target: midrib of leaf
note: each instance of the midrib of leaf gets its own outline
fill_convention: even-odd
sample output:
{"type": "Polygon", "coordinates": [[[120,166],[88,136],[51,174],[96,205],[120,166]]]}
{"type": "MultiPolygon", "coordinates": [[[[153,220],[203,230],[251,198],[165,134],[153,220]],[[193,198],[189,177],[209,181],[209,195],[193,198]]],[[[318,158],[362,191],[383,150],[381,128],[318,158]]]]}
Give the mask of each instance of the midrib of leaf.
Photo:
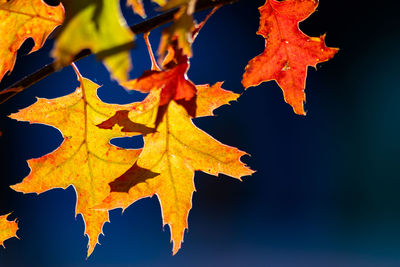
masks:
{"type": "MultiPolygon", "coordinates": [[[[69,110],[73,108],[83,101],[85,122],[84,132],[83,139],[73,154],[64,161],[58,164],[53,168],[47,172],[45,176],[47,176],[57,169],[60,168],[72,160],[78,154],[84,144],[85,146],[88,162],[89,173],[91,174],[91,180],[93,179],[92,170],[91,166],[89,161],[91,156],[106,163],[116,164],[123,165],[130,165],[125,163],[116,161],[112,161],[108,159],[105,159],[97,155],[90,150],[89,149],[87,143],[88,137],[87,132],[88,134],[88,127],[89,121],[88,123],[87,107],[89,107],[95,112],[103,116],[107,117],[108,115],[101,112],[93,107],[86,99],[85,88],[84,90],[83,82],[81,85],[82,97],[75,102],[70,105],[63,108],[64,109],[69,110]]],[[[48,114],[56,112],[61,112],[58,110],[54,110],[46,113],[48,114]]],[[[66,117],[63,121],[68,121],[66,117]]],[[[50,127],[55,127],[49,124],[48,124],[50,127]]]]}
{"type": "MultiPolygon", "coordinates": [[[[197,149],[192,147],[191,146],[186,144],[173,134],[171,131],[170,123],[169,118],[169,111],[168,108],[164,116],[165,116],[165,149],[159,159],[151,168],[152,169],[157,166],[161,163],[163,158],[166,157],[167,166],[168,170],[168,175],[171,181],[173,189],[174,194],[174,198],[177,204],[178,203],[179,203],[178,195],[177,193],[177,189],[175,185],[175,179],[171,168],[172,162],[171,164],[170,157],[171,155],[169,146],[170,138],[172,138],[180,144],[185,147],[198,153],[214,159],[219,162],[223,164],[228,164],[235,161],[234,159],[229,161],[224,161],[218,158],[213,155],[197,149]]],[[[177,208],[180,210],[179,205],[177,208]]],[[[179,154],[178,157],[180,157],[179,154]]]]}
{"type": "Polygon", "coordinates": [[[94,199],[94,189],[93,176],[93,172],[91,164],[90,155],[92,154],[89,149],[88,144],[88,118],[87,107],[89,102],[87,101],[84,83],[83,79],[80,75],[79,79],[81,84],[82,98],[84,102],[84,138],[83,142],[85,146],[86,149],[87,161],[89,171],[90,185],[90,189],[91,199],[94,199]]]}
{"type": "MultiPolygon", "coordinates": [[[[170,153],[169,146],[169,124],[168,111],[168,107],[166,111],[164,117],[165,115],[165,149],[156,163],[155,163],[149,168],[151,169],[155,168],[157,166],[162,163],[164,157],[166,157],[167,166],[168,170],[168,175],[171,181],[174,194],[175,203],[179,203],[177,192],[175,185],[175,180],[172,173],[171,167],[171,163],[169,158],[170,156],[169,151],[170,153]]],[[[179,207],[178,208],[180,211],[179,207]]]]}
{"type": "MultiPolygon", "coordinates": [[[[289,62],[289,68],[291,65],[291,58],[290,58],[287,46],[287,44],[283,41],[286,40],[283,35],[279,21],[276,15],[276,13],[280,13],[275,9],[274,9],[270,2],[268,2],[272,10],[274,10],[273,15],[276,22],[279,34],[281,41],[281,43],[284,47],[285,52],[287,59],[288,64],[289,62]]],[[[289,74],[291,78],[292,84],[294,84],[293,72],[291,71],[289,71],[289,74]]]]}
{"type": "MultiPolygon", "coordinates": [[[[168,171],[172,184],[174,195],[174,197],[177,204],[179,202],[178,197],[177,191],[176,189],[174,176],[173,176],[171,168],[169,143],[169,135],[170,131],[169,120],[169,107],[170,107],[169,105],[165,114],[166,126],[165,125],[166,131],[166,153],[167,161],[168,171]]],[[[178,210],[180,211],[179,205],[177,205],[178,210]]]]}
{"type": "Polygon", "coordinates": [[[96,154],[89,149],[88,141],[89,143],[88,132],[89,124],[88,107],[96,113],[102,116],[106,117],[109,115],[100,111],[93,106],[87,98],[86,91],[83,78],[80,77],[79,80],[81,84],[82,98],[84,105],[84,113],[83,111],[84,117],[84,139],[82,143],[85,147],[87,156],[90,182],[90,187],[91,199],[94,199],[95,187],[94,179],[92,162],[90,157],[93,157],[106,163],[113,164],[126,165],[130,165],[122,162],[111,161],[108,159],[104,159],[96,154]]]}
{"type": "MultiPolygon", "coordinates": [[[[84,144],[88,145],[87,144],[86,139],[87,141],[87,124],[88,124],[87,120],[86,105],[88,106],[97,113],[106,116],[106,115],[93,108],[88,102],[87,103],[83,97],[76,102],[64,108],[66,109],[70,109],[76,106],[82,101],[83,101],[84,108],[85,124],[85,132],[83,141],[80,144],[73,154],[68,158],[53,168],[48,172],[47,172],[45,176],[46,176],[50,175],[53,171],[61,167],[66,164],[76,156],[84,144]]],[[[89,160],[89,155],[91,155],[100,160],[105,162],[114,164],[127,165],[127,164],[120,162],[115,161],[111,161],[108,159],[104,159],[98,156],[94,153],[89,150],[87,146],[86,145],[87,157],[89,160]]],[[[60,110],[54,110],[49,112],[48,113],[60,112],[58,111],[60,110]]],[[[81,88],[83,92],[83,85],[81,88]]],[[[63,120],[67,122],[67,119],[63,120]]],[[[50,125],[48,126],[55,127],[51,125],[50,125]]]]}

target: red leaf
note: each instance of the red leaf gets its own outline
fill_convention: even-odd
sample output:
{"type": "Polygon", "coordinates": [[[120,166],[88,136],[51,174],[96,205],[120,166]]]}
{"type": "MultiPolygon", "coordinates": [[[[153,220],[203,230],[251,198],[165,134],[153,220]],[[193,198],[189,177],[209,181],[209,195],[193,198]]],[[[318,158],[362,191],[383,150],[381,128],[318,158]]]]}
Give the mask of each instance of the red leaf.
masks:
{"type": "Polygon", "coordinates": [[[188,79],[186,74],[189,68],[188,56],[183,55],[182,49],[177,48],[177,43],[175,40],[169,50],[169,52],[166,58],[163,70],[157,70],[145,71],[139,78],[127,82],[121,83],[126,89],[136,90],[147,93],[156,88],[161,89],[160,106],[167,104],[171,100],[184,100],[189,101],[197,94],[196,86],[188,79]]]}
{"type": "Polygon", "coordinates": [[[318,37],[310,37],[306,35],[299,29],[298,24],[307,18],[313,13],[318,5],[318,0],[287,0],[283,1],[267,0],[264,6],[260,7],[260,26],[257,34],[262,35],[265,39],[266,48],[264,52],[251,60],[247,66],[243,78],[242,83],[245,88],[252,86],[256,86],[265,81],[276,80],[279,85],[283,90],[285,101],[293,107],[295,113],[305,115],[303,104],[305,100],[305,96],[304,92],[308,66],[314,66],[318,63],[326,61],[333,57],[339,49],[335,48],[326,47],[325,42],[325,35],[318,37]]]}

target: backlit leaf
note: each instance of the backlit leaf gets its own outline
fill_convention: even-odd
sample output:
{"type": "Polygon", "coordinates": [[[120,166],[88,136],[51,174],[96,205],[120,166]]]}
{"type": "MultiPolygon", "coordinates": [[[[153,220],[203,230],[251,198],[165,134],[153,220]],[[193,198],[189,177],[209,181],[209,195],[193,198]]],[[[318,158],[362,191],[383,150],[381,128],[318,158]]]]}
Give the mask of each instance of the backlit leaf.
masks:
{"type": "Polygon", "coordinates": [[[7,220],[7,217],[11,214],[8,214],[0,216],[0,245],[4,247],[4,241],[17,236],[16,234],[18,230],[18,225],[16,221],[17,220],[11,221],[7,220]]]}
{"type": "Polygon", "coordinates": [[[64,7],[60,4],[55,7],[49,6],[41,0],[14,0],[8,1],[2,0],[0,3],[0,34],[1,38],[0,47],[0,81],[8,71],[12,72],[16,59],[17,51],[26,39],[31,38],[34,40],[34,45],[31,51],[32,52],[36,51],[41,48],[49,35],[55,28],[63,22],[64,16],[64,7]]]}
{"type": "Polygon", "coordinates": [[[283,90],[285,101],[293,107],[295,113],[305,115],[303,104],[305,100],[305,96],[304,92],[308,66],[312,66],[316,67],[317,63],[323,62],[329,60],[337,53],[338,49],[325,46],[325,35],[318,37],[309,37],[299,30],[298,24],[307,18],[314,12],[318,5],[318,0],[286,0],[282,1],[270,0],[266,0],[264,6],[260,7],[260,26],[257,33],[265,38],[265,51],[250,61],[243,76],[242,82],[244,87],[256,86],[265,81],[276,80],[279,85],[283,90]]]}
{"type": "MultiPolygon", "coordinates": [[[[239,160],[245,153],[235,148],[222,144],[195,126],[191,120],[191,116],[187,113],[186,108],[171,100],[165,105],[159,107],[155,132],[144,135],[144,148],[135,165],[118,179],[110,183],[111,193],[98,208],[110,209],[117,208],[125,208],[141,198],[157,195],[162,209],[163,223],[170,226],[174,255],[180,249],[185,230],[188,226],[188,215],[192,205],[191,201],[194,190],[194,172],[199,170],[214,175],[222,173],[238,179],[243,176],[250,175],[254,172],[239,160]],[[159,174],[153,178],[146,178],[142,172],[146,169],[159,174]]],[[[212,87],[203,86],[199,92],[202,96],[196,104],[201,111],[199,115],[203,116],[211,114],[214,109],[223,104],[227,103],[231,100],[236,99],[237,95],[223,92],[217,101],[209,103],[203,99],[211,99],[214,91],[221,91],[220,84],[212,87]]],[[[153,110],[158,106],[147,105],[153,110]]]]}
{"type": "Polygon", "coordinates": [[[194,111],[190,113],[190,108],[187,109],[191,115],[192,113],[194,117],[212,116],[214,115],[213,111],[217,108],[223,105],[227,104],[231,101],[235,101],[239,96],[239,94],[234,93],[230,91],[226,90],[221,87],[224,82],[219,82],[214,85],[210,87],[209,85],[196,85],[197,90],[197,94],[195,99],[196,105],[191,105],[196,107],[194,111]]]}
{"type": "Polygon", "coordinates": [[[32,123],[39,123],[49,125],[58,128],[64,137],[63,143],[54,151],[42,157],[28,161],[31,172],[21,183],[11,186],[14,190],[25,193],[41,193],[56,188],[66,188],[72,185],[76,191],[77,197],[76,214],[81,214],[85,222],[85,233],[89,237],[88,254],[89,256],[98,242],[98,238],[102,231],[103,224],[109,220],[107,211],[94,210],[90,208],[100,203],[109,193],[109,187],[108,183],[114,180],[130,168],[141,150],[133,150],[121,149],[111,145],[108,140],[115,137],[126,136],[127,134],[120,131],[120,127],[114,127],[110,129],[100,129],[96,125],[113,115],[118,110],[130,110],[131,106],[105,104],[98,98],[96,93],[99,86],[78,74],[80,85],[75,92],[69,95],[53,99],[39,98],[36,103],[10,116],[11,118],[32,123]]]}

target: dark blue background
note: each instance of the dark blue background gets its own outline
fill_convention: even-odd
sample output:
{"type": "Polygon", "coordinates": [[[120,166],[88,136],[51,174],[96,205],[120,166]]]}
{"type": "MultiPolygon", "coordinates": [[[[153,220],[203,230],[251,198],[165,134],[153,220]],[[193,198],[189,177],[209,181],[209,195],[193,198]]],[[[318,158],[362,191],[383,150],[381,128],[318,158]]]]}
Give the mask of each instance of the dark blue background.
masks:
{"type": "MultiPolygon", "coordinates": [[[[162,229],[160,206],[156,198],[140,200],[122,214],[119,209],[111,212],[111,223],[104,226],[105,235],[91,257],[85,261],[87,239],[83,235],[84,227],[81,217],[74,219],[75,194],[72,188],[52,190],[39,196],[13,192],[8,186],[19,182],[28,174],[27,159],[41,156],[54,150],[63,140],[55,128],[13,121],[5,116],[33,103],[36,96],[51,98],[71,93],[78,84],[71,67],[52,75],[2,105],[0,122],[1,174],[0,215],[14,210],[13,217],[18,217],[20,228],[18,234],[22,240],[13,239],[6,242],[6,250],[0,248],[0,266],[222,266],[400,266],[400,184],[399,173],[400,131],[398,70],[400,26],[396,7],[388,2],[375,3],[321,0],[318,11],[300,26],[309,35],[316,36],[327,32],[327,45],[341,48],[334,60],[318,65],[318,70],[310,69],[307,82],[307,117],[297,116],[283,100],[282,92],[273,81],[246,91],[237,102],[219,109],[217,117],[197,120],[196,124],[222,142],[247,151],[251,156],[242,159],[258,172],[241,182],[222,175],[217,178],[198,172],[195,178],[196,189],[189,219],[190,226],[182,249],[172,258],[168,227],[162,229]]],[[[264,0],[243,0],[236,4],[222,8],[210,20],[196,41],[189,77],[197,84],[213,83],[224,80],[226,89],[242,93],[241,76],[248,61],[264,50],[264,39],[254,34],[258,27],[258,8],[264,0]]],[[[102,64],[90,57],[77,63],[83,75],[103,85],[98,94],[107,102],[126,103],[144,98],[140,93],[129,94],[112,82],[102,64]]],[[[2,88],[52,61],[47,55],[53,43],[48,41],[43,51],[19,57],[14,72],[2,82],[2,88]]],[[[134,67],[131,77],[136,77],[150,66],[142,36],[138,36],[137,47],[132,52],[134,67]]],[[[129,25],[138,22],[140,18],[125,10],[129,25]]],[[[156,30],[150,37],[157,49],[160,30],[156,30]]],[[[24,54],[32,44],[28,42],[19,54],[24,54]]],[[[153,7],[145,0],[148,12],[153,7]]],[[[201,13],[198,20],[206,15],[201,13]]]]}

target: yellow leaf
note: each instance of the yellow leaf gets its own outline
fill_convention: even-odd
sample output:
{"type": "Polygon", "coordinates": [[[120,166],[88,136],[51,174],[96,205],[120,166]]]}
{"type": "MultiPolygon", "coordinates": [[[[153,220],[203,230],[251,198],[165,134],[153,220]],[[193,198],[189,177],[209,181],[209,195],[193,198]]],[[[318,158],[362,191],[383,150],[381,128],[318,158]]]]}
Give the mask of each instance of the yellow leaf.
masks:
{"type": "Polygon", "coordinates": [[[128,79],[128,74],[131,68],[131,63],[129,50],[132,46],[134,36],[127,26],[120,11],[119,0],[81,0],[77,1],[66,1],[67,18],[61,32],[56,41],[52,54],[59,66],[60,67],[69,65],[77,54],[85,49],[90,49],[93,53],[97,53],[98,58],[102,60],[110,72],[112,77],[119,81],[124,81],[128,79]]]}
{"type": "Polygon", "coordinates": [[[7,217],[11,214],[8,214],[0,216],[0,245],[4,247],[4,241],[11,238],[16,237],[17,237],[16,233],[18,230],[18,225],[16,221],[17,220],[11,221],[7,220],[7,217]]]}
{"type": "MultiPolygon", "coordinates": [[[[173,243],[173,254],[177,253],[183,241],[184,231],[188,228],[187,219],[191,204],[192,195],[195,190],[193,178],[194,172],[199,170],[214,175],[222,173],[238,179],[246,175],[250,175],[254,172],[239,160],[245,153],[235,148],[222,144],[196,127],[193,123],[185,108],[174,101],[170,101],[167,105],[160,106],[158,111],[157,126],[154,132],[144,135],[144,148],[135,165],[123,175],[111,183],[111,193],[97,208],[111,209],[116,208],[125,208],[141,198],[157,195],[161,205],[164,225],[169,224],[171,231],[171,239],[173,243]],[[160,174],[153,178],[144,177],[143,172],[144,168],[154,173],[160,174]]],[[[209,104],[202,99],[197,104],[203,105],[201,115],[209,115],[216,106],[215,103],[209,104]]],[[[234,98],[232,94],[227,94],[216,101],[221,105],[227,103],[234,98]]],[[[208,91],[218,90],[218,86],[208,91]]],[[[204,94],[201,98],[209,98],[204,94]]]]}
{"type": "Polygon", "coordinates": [[[55,188],[66,188],[72,185],[76,191],[77,195],[76,213],[82,214],[86,226],[85,233],[89,237],[88,254],[89,256],[98,242],[98,237],[102,232],[103,224],[109,220],[108,212],[90,209],[101,201],[109,194],[109,183],[129,169],[138,157],[140,150],[127,150],[118,148],[108,143],[111,138],[128,135],[122,132],[118,126],[111,129],[101,129],[96,126],[119,110],[132,108],[128,105],[112,105],[101,102],[96,93],[99,86],[91,81],[77,74],[81,85],[75,92],[69,95],[53,99],[39,99],[31,106],[9,116],[17,120],[50,125],[60,130],[63,135],[64,140],[60,147],[51,153],[39,158],[27,161],[32,172],[20,183],[11,187],[15,190],[24,193],[40,193],[55,188]]]}
{"type": "Polygon", "coordinates": [[[0,2],[0,34],[1,38],[0,47],[0,81],[8,71],[12,71],[15,63],[17,51],[25,40],[29,38],[33,39],[35,43],[31,51],[32,52],[36,51],[41,48],[49,35],[54,29],[56,27],[62,23],[64,19],[64,9],[61,4],[55,7],[49,6],[41,0],[16,0],[6,1],[4,0],[0,2]]]}

